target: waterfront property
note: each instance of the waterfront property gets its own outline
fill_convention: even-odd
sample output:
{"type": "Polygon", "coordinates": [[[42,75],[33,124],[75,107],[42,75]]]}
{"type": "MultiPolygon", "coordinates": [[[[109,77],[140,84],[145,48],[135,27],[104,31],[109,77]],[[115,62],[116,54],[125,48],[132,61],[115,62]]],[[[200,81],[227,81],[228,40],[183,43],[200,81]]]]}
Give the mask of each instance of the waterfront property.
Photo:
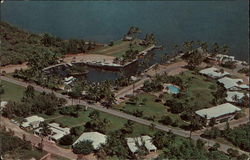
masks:
{"type": "MultiPolygon", "coordinates": [[[[51,128],[52,133],[48,136],[49,139],[54,141],[57,142],[64,136],[70,134],[70,128],[64,127],[66,128],[60,127],[61,126],[57,123],[51,123],[49,124],[48,125],[50,130],[51,128]]],[[[41,134],[41,128],[38,128],[34,130],[34,134],[36,134],[40,136],[41,134]]]]}
{"type": "Polygon", "coordinates": [[[144,147],[146,148],[148,152],[156,152],[157,148],[156,147],[152,142],[152,138],[150,136],[146,135],[144,136],[143,136],[132,138],[126,138],[128,147],[129,147],[129,150],[134,154],[136,154],[138,151],[139,147],[144,147]]]}
{"type": "Polygon", "coordinates": [[[237,112],[241,111],[241,109],[229,103],[226,103],[213,107],[205,109],[202,109],[195,112],[198,116],[202,118],[202,122],[203,122],[205,126],[209,125],[212,120],[215,122],[213,123],[219,123],[229,121],[233,119],[237,112]]]}
{"type": "Polygon", "coordinates": [[[106,135],[102,134],[98,132],[84,132],[73,144],[73,146],[79,142],[82,141],[92,141],[92,144],[95,150],[96,150],[102,145],[100,144],[105,144],[106,142],[106,137],[107,139],[106,135]]]}
{"type": "Polygon", "coordinates": [[[204,70],[199,71],[199,73],[207,76],[213,78],[219,78],[223,77],[227,75],[229,75],[231,74],[225,71],[222,71],[221,69],[221,71],[218,69],[214,67],[209,67],[211,68],[202,69],[204,70]]]}
{"type": "Polygon", "coordinates": [[[22,128],[28,130],[35,129],[39,127],[40,123],[44,121],[44,118],[40,117],[36,115],[32,116],[31,116],[24,119],[20,126],[22,128]]]}

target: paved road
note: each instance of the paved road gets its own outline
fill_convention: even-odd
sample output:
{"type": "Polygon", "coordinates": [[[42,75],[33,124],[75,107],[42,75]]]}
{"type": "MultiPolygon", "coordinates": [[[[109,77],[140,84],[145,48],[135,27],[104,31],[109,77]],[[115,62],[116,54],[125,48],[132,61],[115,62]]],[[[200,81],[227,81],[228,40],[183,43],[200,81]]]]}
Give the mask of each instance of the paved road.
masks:
{"type": "MultiPolygon", "coordinates": [[[[22,139],[23,139],[23,135],[25,135],[25,139],[28,141],[32,141],[31,142],[33,146],[38,146],[39,143],[41,143],[41,137],[28,133],[23,130],[18,126],[10,122],[9,119],[2,117],[0,117],[1,121],[0,125],[2,126],[6,126],[6,129],[14,131],[14,135],[22,139]]],[[[52,154],[56,155],[70,159],[76,159],[77,157],[77,155],[73,153],[71,149],[64,149],[60,147],[58,147],[55,143],[48,140],[44,139],[42,143],[44,145],[43,150],[52,154]]]]}
{"type": "MultiPolygon", "coordinates": [[[[96,104],[92,105],[88,104],[84,101],[82,100],[74,99],[73,102],[75,104],[79,104],[84,105],[91,108],[110,114],[126,119],[131,120],[135,122],[149,126],[153,123],[152,122],[147,120],[136,117],[116,110],[104,108],[100,105],[96,104]]],[[[196,134],[194,133],[191,138],[195,140],[200,139],[201,139],[208,144],[207,145],[211,146],[216,143],[218,143],[222,146],[218,149],[226,153],[228,148],[233,148],[239,150],[240,153],[244,153],[249,154],[245,152],[234,147],[214,141],[215,140],[210,140],[200,137],[200,134],[196,134]]],[[[170,130],[175,134],[185,137],[189,137],[190,133],[189,131],[185,131],[183,130],[171,128],[170,127],[158,124],[155,124],[155,128],[159,129],[163,131],[168,131],[170,130]]],[[[26,87],[27,87],[28,84],[24,82],[18,81],[14,79],[6,77],[1,76],[0,78],[7,81],[26,87]]],[[[35,88],[34,89],[40,92],[45,92],[50,93],[54,91],[52,91],[33,84],[29,84],[31,85],[35,88]]],[[[69,101],[71,101],[67,96],[54,92],[56,96],[64,98],[68,100],[69,101]]]]}

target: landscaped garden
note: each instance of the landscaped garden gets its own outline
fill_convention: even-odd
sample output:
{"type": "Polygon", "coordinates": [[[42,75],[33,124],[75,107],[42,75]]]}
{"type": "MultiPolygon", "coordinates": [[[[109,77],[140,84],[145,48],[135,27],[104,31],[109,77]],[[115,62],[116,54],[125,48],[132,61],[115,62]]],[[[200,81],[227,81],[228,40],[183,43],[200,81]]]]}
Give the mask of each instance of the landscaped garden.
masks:
{"type": "Polygon", "coordinates": [[[25,91],[25,88],[21,86],[15,84],[2,80],[1,79],[1,84],[4,91],[3,90],[3,94],[1,94],[1,100],[6,101],[12,100],[13,101],[20,101],[23,96],[23,92],[25,91]]]}
{"type": "Polygon", "coordinates": [[[166,125],[170,125],[174,127],[178,127],[185,128],[190,125],[190,121],[194,119],[194,111],[204,108],[208,108],[214,106],[216,102],[224,101],[223,97],[226,95],[220,93],[224,90],[217,84],[215,80],[206,78],[205,76],[200,75],[193,71],[186,71],[176,76],[158,75],[150,81],[145,82],[143,87],[144,93],[141,93],[135,96],[130,97],[128,100],[114,107],[119,110],[133,115],[139,117],[156,122],[159,122],[166,125]],[[179,93],[175,94],[168,93],[163,91],[163,84],[171,84],[175,85],[180,88],[179,93]]]}

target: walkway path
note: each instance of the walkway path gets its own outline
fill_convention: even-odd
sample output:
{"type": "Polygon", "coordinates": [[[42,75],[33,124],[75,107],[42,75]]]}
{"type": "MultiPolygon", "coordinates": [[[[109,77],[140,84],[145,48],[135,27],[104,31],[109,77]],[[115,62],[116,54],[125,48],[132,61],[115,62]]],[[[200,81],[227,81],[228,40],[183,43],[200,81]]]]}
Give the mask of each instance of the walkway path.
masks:
{"type": "MultiPolygon", "coordinates": [[[[152,122],[147,120],[136,117],[116,110],[104,108],[103,106],[96,104],[91,105],[82,100],[74,99],[73,98],[73,103],[75,104],[79,104],[84,105],[91,108],[116,116],[126,119],[131,120],[135,122],[149,126],[153,123],[152,122]]],[[[226,153],[228,148],[233,148],[239,150],[240,153],[246,153],[246,152],[222,143],[214,141],[215,140],[210,140],[200,137],[200,134],[193,134],[191,138],[195,140],[196,140],[200,139],[207,143],[208,146],[211,146],[216,143],[218,143],[222,146],[218,149],[226,153]]],[[[155,128],[159,129],[163,131],[170,131],[170,130],[175,134],[185,137],[189,137],[190,133],[189,131],[182,130],[168,127],[168,126],[161,125],[159,124],[155,124],[155,128]]],[[[7,81],[26,87],[27,87],[28,83],[23,82],[10,78],[1,76],[0,78],[7,81]]],[[[49,93],[53,92],[52,90],[46,89],[36,85],[32,84],[29,85],[31,85],[35,88],[34,89],[40,92],[44,92],[42,91],[49,93]]],[[[54,92],[56,96],[63,98],[64,98],[69,101],[71,100],[66,96],[59,93],[54,92]]]]}

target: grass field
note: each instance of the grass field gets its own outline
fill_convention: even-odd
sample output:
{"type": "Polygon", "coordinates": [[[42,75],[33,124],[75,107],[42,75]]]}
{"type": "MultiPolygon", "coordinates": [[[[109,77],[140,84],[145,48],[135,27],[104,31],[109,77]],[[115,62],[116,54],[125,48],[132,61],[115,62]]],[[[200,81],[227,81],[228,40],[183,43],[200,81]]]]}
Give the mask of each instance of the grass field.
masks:
{"type": "MultiPolygon", "coordinates": [[[[52,120],[56,122],[56,123],[60,123],[64,125],[65,126],[72,128],[72,127],[81,126],[85,126],[83,125],[91,119],[88,117],[89,113],[93,111],[93,109],[88,109],[87,111],[83,111],[79,112],[79,114],[78,118],[73,117],[69,116],[65,116],[58,114],[60,113],[55,113],[55,115],[50,116],[42,114],[40,114],[40,116],[44,117],[48,123],[52,120]]],[[[123,127],[123,126],[127,121],[128,120],[118,117],[102,112],[100,112],[100,117],[108,119],[111,123],[109,130],[110,131],[114,131],[119,129],[123,127]]],[[[143,125],[136,123],[134,125],[134,130],[132,134],[128,135],[129,136],[138,136],[144,134],[148,134],[150,135],[154,133],[154,131],[150,130],[148,126],[143,125]]]]}
{"type": "Polygon", "coordinates": [[[176,76],[178,76],[184,81],[188,84],[187,90],[185,94],[186,94],[185,98],[181,99],[177,99],[177,101],[181,101],[182,102],[186,101],[191,106],[195,106],[195,108],[196,110],[204,108],[212,107],[213,106],[211,103],[213,99],[213,97],[212,92],[216,91],[217,87],[217,84],[215,80],[207,81],[205,76],[195,74],[190,71],[187,71],[182,74],[176,76]]]}
{"type": "MultiPolygon", "coordinates": [[[[102,54],[118,57],[122,57],[123,54],[128,50],[129,50],[130,45],[130,41],[117,40],[116,42],[115,40],[113,46],[107,46],[100,48],[97,49],[90,52],[97,54],[102,54]]],[[[136,50],[141,51],[147,48],[147,47],[142,46],[138,44],[134,44],[136,45],[133,45],[133,49],[136,50]]],[[[138,40],[134,40],[133,43],[136,42],[138,43],[138,40]]]]}
{"type": "Polygon", "coordinates": [[[11,101],[9,100],[16,101],[20,101],[23,96],[23,91],[24,93],[25,88],[15,84],[2,80],[1,79],[1,83],[3,86],[4,90],[4,94],[1,95],[1,99],[7,101],[11,101]]]}
{"type": "Polygon", "coordinates": [[[137,105],[129,104],[128,104],[125,102],[124,102],[119,105],[115,108],[126,112],[133,113],[134,110],[138,110],[143,111],[143,117],[141,118],[147,119],[147,117],[155,117],[153,118],[155,122],[159,122],[157,121],[160,120],[162,116],[167,115],[171,117],[173,121],[178,120],[180,126],[186,123],[178,116],[179,115],[173,114],[167,111],[167,107],[162,104],[158,102],[155,102],[155,96],[148,94],[144,93],[146,94],[140,94],[136,96],[139,98],[137,105]],[[144,105],[138,105],[144,100],[142,99],[146,99],[146,101],[144,105]]]}

